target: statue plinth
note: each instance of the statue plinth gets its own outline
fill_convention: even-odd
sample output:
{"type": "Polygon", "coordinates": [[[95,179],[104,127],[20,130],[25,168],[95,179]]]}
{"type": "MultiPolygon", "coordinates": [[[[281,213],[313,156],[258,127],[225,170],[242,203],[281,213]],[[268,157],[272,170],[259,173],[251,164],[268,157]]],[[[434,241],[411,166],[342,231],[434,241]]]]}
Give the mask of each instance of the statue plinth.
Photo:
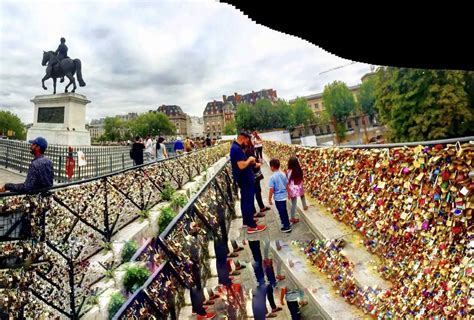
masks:
{"type": "Polygon", "coordinates": [[[40,95],[31,100],[35,105],[34,110],[34,121],[33,126],[27,131],[27,139],[32,140],[38,136],[42,136],[47,140],[49,144],[75,146],[91,146],[90,132],[86,128],[86,105],[91,102],[83,95],[75,93],[61,93],[63,94],[40,95]]]}

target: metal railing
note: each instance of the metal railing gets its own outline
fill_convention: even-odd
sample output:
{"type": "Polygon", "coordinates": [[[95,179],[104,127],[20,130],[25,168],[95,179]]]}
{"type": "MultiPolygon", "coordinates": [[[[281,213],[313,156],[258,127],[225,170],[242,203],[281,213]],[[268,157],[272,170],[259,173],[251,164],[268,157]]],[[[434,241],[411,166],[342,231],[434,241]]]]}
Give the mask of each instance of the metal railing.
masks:
{"type": "MultiPolygon", "coordinates": [[[[112,319],[129,319],[134,317],[152,315],[161,318],[166,318],[171,312],[175,318],[182,304],[179,300],[183,293],[185,288],[189,289],[198,285],[197,280],[202,287],[210,273],[208,245],[210,239],[226,242],[231,219],[235,217],[234,206],[237,194],[231,178],[230,161],[227,161],[200,190],[197,194],[192,197],[185,206],[168,226],[159,236],[145,243],[135,254],[132,258],[133,261],[143,262],[154,272],[145,283],[130,296],[126,302],[112,319]],[[197,276],[194,263],[199,265],[197,276]]],[[[231,295],[229,299],[235,299],[241,316],[244,312],[245,307],[235,295],[231,295]]],[[[226,312],[231,313],[236,312],[235,308],[229,307],[226,312]]]]}
{"type": "Polygon", "coordinates": [[[177,189],[228,153],[229,146],[224,144],[213,148],[208,148],[150,164],[146,164],[88,180],[56,186],[46,190],[40,190],[32,194],[20,194],[6,193],[0,194],[0,301],[7,301],[7,305],[0,305],[0,315],[7,312],[15,318],[30,317],[40,314],[78,319],[84,312],[84,307],[92,285],[103,275],[93,271],[88,259],[106,246],[117,232],[140,217],[141,213],[151,208],[162,201],[160,192],[167,181],[177,189]]]}
{"type": "MultiPolygon", "coordinates": [[[[59,145],[49,145],[45,153],[53,162],[54,180],[61,183],[87,179],[111,173],[128,168],[133,167],[133,161],[130,157],[130,152],[131,146],[89,146],[73,147],[73,152],[70,154],[67,146],[59,145]],[[66,173],[66,161],[69,156],[72,156],[74,163],[74,173],[70,180],[66,173]],[[82,151],[86,159],[86,165],[80,167],[77,151],[82,151]]],[[[6,140],[0,140],[0,167],[26,174],[33,157],[30,151],[30,147],[28,143],[24,141],[6,140]]],[[[173,143],[166,143],[165,145],[169,155],[174,156],[173,143]]]]}

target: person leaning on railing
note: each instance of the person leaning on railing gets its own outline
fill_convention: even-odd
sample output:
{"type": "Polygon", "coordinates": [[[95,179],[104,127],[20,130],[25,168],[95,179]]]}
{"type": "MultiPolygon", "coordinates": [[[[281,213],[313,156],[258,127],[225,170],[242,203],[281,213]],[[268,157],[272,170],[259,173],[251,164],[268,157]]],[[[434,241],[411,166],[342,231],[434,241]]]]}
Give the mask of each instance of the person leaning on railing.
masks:
{"type": "Polygon", "coordinates": [[[48,145],[47,141],[42,137],[38,137],[35,139],[29,141],[30,145],[30,151],[35,157],[32,161],[29,167],[26,179],[24,183],[16,184],[8,183],[0,188],[0,192],[10,191],[15,192],[30,192],[36,190],[52,187],[53,183],[54,174],[52,161],[43,155],[48,145]]]}

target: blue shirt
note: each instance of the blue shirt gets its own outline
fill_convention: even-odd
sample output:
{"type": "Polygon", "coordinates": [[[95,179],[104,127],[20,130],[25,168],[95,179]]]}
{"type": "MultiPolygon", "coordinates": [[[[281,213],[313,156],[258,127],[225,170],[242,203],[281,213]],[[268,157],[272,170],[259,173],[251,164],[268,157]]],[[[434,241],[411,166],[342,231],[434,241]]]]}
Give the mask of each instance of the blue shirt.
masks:
{"type": "Polygon", "coordinates": [[[25,182],[20,184],[13,184],[9,183],[5,184],[5,189],[14,192],[28,192],[53,186],[53,177],[54,179],[53,165],[52,161],[48,158],[43,156],[39,156],[32,160],[28,172],[25,182]]]}
{"type": "Polygon", "coordinates": [[[269,188],[273,188],[274,194],[274,200],[277,201],[286,201],[288,196],[286,188],[288,181],[287,177],[280,171],[277,171],[270,177],[269,182],[269,188]]]}
{"type": "Polygon", "coordinates": [[[243,151],[241,146],[236,142],[234,141],[231,147],[230,152],[230,156],[232,168],[232,172],[235,180],[241,189],[245,188],[254,187],[254,174],[252,168],[254,167],[251,165],[247,166],[246,168],[242,170],[238,168],[237,162],[242,161],[246,161],[248,158],[243,151]]]}
{"type": "Polygon", "coordinates": [[[184,145],[182,141],[178,140],[177,140],[174,145],[174,149],[175,151],[178,150],[184,150],[184,145]]]}

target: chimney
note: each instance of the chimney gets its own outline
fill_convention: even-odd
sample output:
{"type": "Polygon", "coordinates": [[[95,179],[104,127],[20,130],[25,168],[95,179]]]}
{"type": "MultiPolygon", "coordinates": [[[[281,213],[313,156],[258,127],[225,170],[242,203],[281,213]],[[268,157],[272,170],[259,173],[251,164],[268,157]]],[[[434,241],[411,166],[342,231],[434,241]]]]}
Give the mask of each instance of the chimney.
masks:
{"type": "Polygon", "coordinates": [[[223,101],[225,105],[227,101],[227,96],[225,95],[223,95],[223,101]]]}

